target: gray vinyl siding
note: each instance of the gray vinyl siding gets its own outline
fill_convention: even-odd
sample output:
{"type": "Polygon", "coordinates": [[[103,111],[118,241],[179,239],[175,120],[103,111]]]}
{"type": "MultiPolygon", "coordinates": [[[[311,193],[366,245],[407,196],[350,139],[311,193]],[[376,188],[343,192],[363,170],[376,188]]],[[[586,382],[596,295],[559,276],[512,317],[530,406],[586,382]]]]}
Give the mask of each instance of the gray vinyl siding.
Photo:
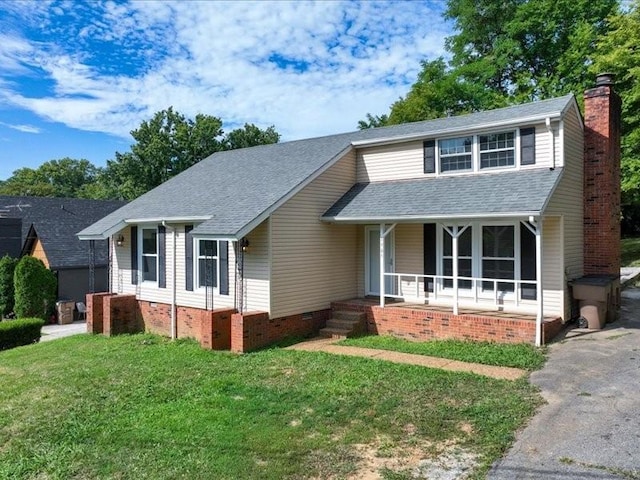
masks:
{"type": "MultiPolygon", "coordinates": [[[[358,149],[356,159],[356,177],[358,183],[363,183],[392,180],[431,177],[435,174],[424,174],[424,150],[422,141],[410,141],[412,142],[399,143],[358,149]]],[[[521,167],[522,169],[539,168],[548,168],[552,166],[552,141],[551,136],[544,124],[536,124],[535,129],[535,138],[536,160],[535,165],[521,167]]],[[[560,166],[559,161],[561,150],[559,139],[559,122],[553,122],[552,126],[555,138],[556,166],[560,166]]],[[[516,145],[516,150],[519,151],[519,145],[516,145]]],[[[504,131],[514,130],[508,128],[504,131]]],[[[473,133],[485,133],[481,131],[473,133]]]]}
{"type": "Polygon", "coordinates": [[[274,318],[311,311],[329,308],[332,301],[355,297],[357,293],[356,282],[356,226],[329,224],[320,221],[321,215],[339,199],[355,183],[355,154],[351,151],[278,209],[271,217],[272,264],[271,279],[271,307],[270,316],[274,318]]]}
{"type": "Polygon", "coordinates": [[[577,113],[573,106],[564,118],[563,127],[563,134],[561,140],[564,153],[564,172],[561,181],[551,199],[546,213],[563,216],[564,258],[557,260],[562,260],[564,265],[565,288],[565,307],[564,316],[565,320],[570,319],[570,294],[565,282],[583,276],[583,130],[577,113]]]}

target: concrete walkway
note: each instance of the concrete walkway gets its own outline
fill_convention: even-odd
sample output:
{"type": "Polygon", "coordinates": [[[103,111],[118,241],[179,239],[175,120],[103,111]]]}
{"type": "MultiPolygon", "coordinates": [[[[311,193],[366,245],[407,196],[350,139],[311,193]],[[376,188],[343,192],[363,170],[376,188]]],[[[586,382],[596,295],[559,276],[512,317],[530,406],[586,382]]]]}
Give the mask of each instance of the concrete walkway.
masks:
{"type": "Polygon", "coordinates": [[[481,364],[464,362],[428,356],[376,349],[337,345],[338,339],[315,338],[289,347],[287,349],[306,351],[317,351],[340,355],[363,357],[397,363],[408,364],[459,372],[467,372],[503,380],[515,380],[526,375],[527,371],[516,368],[490,366],[481,364]]]}
{"type": "Polygon", "coordinates": [[[547,402],[524,430],[520,432],[514,445],[502,460],[497,463],[486,478],[493,480],[531,480],[535,479],[564,480],[640,479],[640,288],[630,288],[623,291],[620,319],[601,330],[576,329],[567,331],[564,339],[551,345],[549,358],[542,370],[531,373],[530,381],[541,389],[541,393],[547,402]]]}
{"type": "Polygon", "coordinates": [[[70,324],[62,325],[54,324],[42,326],[41,334],[40,342],[55,340],[56,339],[87,332],[86,321],[78,321],[70,324]]]}

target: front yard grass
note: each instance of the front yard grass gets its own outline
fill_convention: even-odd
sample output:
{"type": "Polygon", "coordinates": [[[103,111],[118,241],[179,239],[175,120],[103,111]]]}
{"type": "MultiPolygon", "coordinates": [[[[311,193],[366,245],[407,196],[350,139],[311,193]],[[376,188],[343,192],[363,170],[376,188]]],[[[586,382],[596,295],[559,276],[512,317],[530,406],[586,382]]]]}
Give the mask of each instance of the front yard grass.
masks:
{"type": "Polygon", "coordinates": [[[544,350],[527,344],[500,344],[488,342],[470,342],[455,340],[437,340],[425,342],[414,342],[390,336],[365,336],[343,340],[338,343],[344,345],[395,351],[443,358],[489,365],[520,368],[527,370],[535,370],[542,367],[546,359],[544,350]]]}
{"type": "Polygon", "coordinates": [[[640,237],[629,237],[621,239],[621,265],[624,267],[640,267],[640,237]]]}
{"type": "Polygon", "coordinates": [[[0,478],[25,479],[173,479],[177,478],[206,479],[359,478],[367,462],[383,473],[383,478],[407,478],[414,462],[458,448],[478,460],[471,478],[480,478],[510,444],[515,431],[532,415],[542,399],[526,381],[508,382],[473,375],[329,354],[272,349],[244,355],[206,351],[191,341],[172,342],[156,336],[140,335],[112,337],[81,335],[0,352],[0,478]]]}

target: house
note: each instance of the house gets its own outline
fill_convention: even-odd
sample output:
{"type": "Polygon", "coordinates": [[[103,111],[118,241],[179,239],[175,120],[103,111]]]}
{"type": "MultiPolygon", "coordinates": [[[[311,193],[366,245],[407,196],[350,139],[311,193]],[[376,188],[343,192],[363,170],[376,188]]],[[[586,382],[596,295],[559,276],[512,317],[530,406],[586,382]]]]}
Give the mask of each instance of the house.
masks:
{"type": "Polygon", "coordinates": [[[568,282],[587,274],[619,275],[619,120],[620,102],[609,75],[601,75],[595,87],[585,92],[584,119],[573,95],[467,115],[216,153],[78,233],[82,240],[120,239],[111,243],[112,291],[88,298],[90,329],[95,332],[152,331],[175,337],[194,336],[206,347],[247,351],[286,337],[311,334],[330,322],[333,327],[365,315],[367,331],[420,339],[442,337],[543,344],[576,314],[568,282]]]}
{"type": "Polygon", "coordinates": [[[83,199],[21,196],[0,196],[0,207],[7,234],[0,236],[0,253],[16,257],[31,255],[42,260],[45,265],[57,274],[58,286],[58,299],[71,300],[78,302],[84,301],[86,294],[91,292],[108,290],[108,240],[96,241],[92,266],[90,244],[79,240],[75,234],[79,231],[124,205],[122,201],[108,201],[83,199]],[[94,286],[91,287],[90,269],[94,269],[94,286]]]}

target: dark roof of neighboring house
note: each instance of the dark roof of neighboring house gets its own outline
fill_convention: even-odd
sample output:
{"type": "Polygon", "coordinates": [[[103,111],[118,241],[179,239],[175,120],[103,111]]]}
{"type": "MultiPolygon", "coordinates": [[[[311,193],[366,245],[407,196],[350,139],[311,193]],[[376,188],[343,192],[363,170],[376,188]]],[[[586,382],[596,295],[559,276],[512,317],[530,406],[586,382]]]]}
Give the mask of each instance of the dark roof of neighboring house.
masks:
{"type": "MultiPolygon", "coordinates": [[[[126,202],[69,198],[13,196],[0,196],[0,214],[5,217],[22,219],[22,238],[23,250],[36,239],[29,237],[29,233],[34,231],[43,246],[50,268],[55,269],[85,267],[89,265],[89,244],[78,239],[76,235],[79,231],[123,206],[126,202]]],[[[98,241],[95,245],[95,265],[108,265],[108,250],[106,241],[98,241]]]]}
{"type": "Polygon", "coordinates": [[[552,170],[546,168],[532,170],[408,180],[403,180],[356,184],[322,216],[327,221],[361,222],[368,223],[380,221],[425,220],[443,218],[469,218],[481,212],[483,216],[492,216],[499,217],[509,215],[527,216],[541,214],[561,175],[562,168],[552,170]]]}
{"type": "Polygon", "coordinates": [[[424,138],[477,129],[544,121],[545,118],[558,119],[576,102],[572,94],[563,97],[472,114],[327,136],[216,153],[83,230],[79,235],[84,239],[108,237],[129,223],[138,223],[144,221],[202,221],[193,231],[193,235],[206,235],[237,239],[247,234],[283,203],[355,146],[424,138]]]}

